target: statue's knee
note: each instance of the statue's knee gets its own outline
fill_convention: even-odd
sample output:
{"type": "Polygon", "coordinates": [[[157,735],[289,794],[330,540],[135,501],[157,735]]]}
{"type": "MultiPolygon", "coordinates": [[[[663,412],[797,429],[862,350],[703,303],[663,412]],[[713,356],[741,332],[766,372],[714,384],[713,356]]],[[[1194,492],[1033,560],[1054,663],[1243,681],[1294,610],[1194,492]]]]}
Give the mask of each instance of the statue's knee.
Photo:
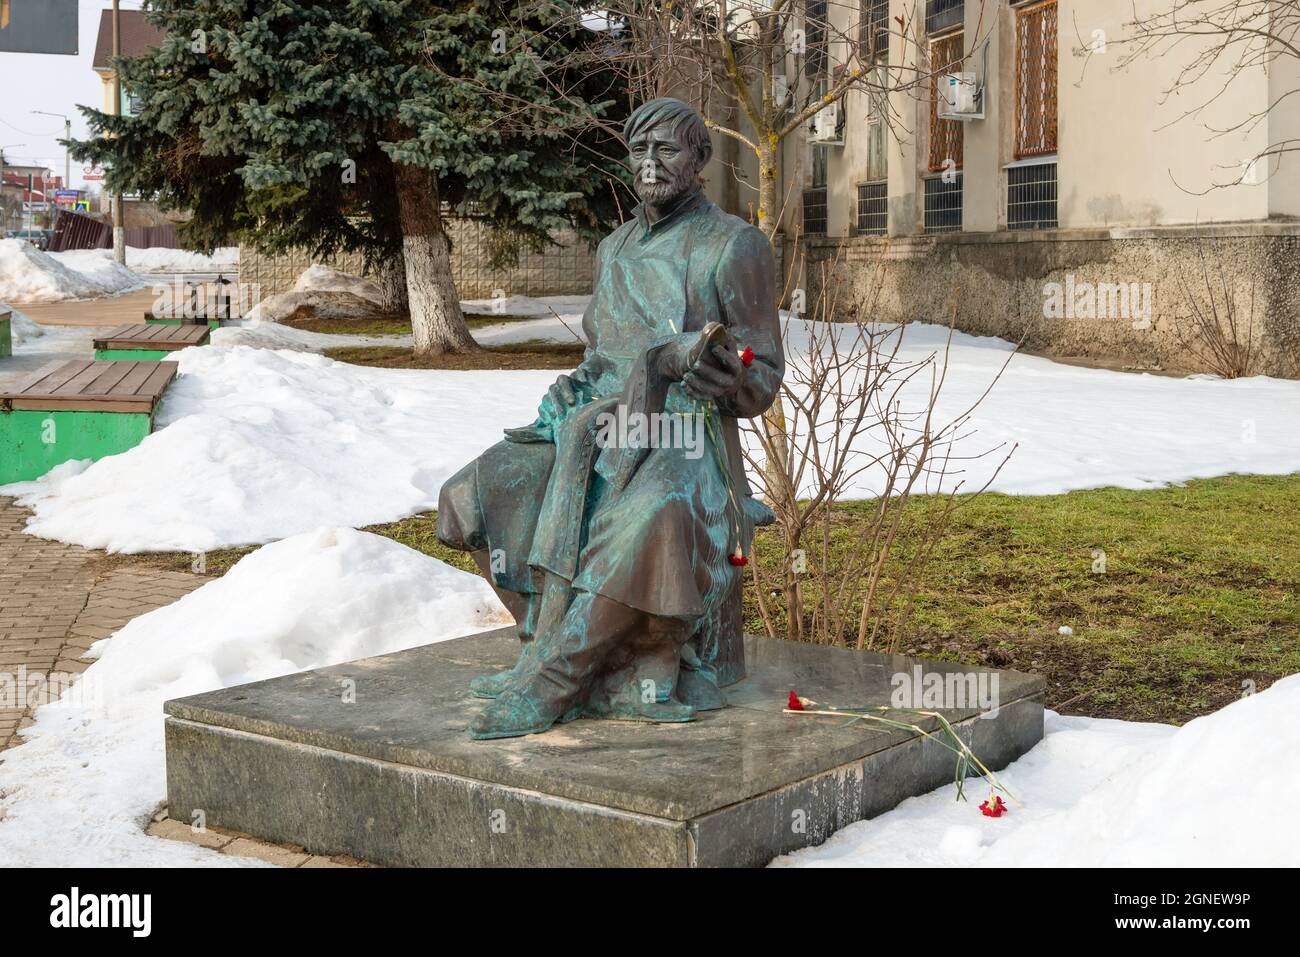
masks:
{"type": "Polygon", "coordinates": [[[439,541],[448,547],[469,551],[484,547],[484,532],[481,526],[479,511],[475,468],[472,463],[454,475],[443,484],[439,496],[436,534],[439,541]]]}

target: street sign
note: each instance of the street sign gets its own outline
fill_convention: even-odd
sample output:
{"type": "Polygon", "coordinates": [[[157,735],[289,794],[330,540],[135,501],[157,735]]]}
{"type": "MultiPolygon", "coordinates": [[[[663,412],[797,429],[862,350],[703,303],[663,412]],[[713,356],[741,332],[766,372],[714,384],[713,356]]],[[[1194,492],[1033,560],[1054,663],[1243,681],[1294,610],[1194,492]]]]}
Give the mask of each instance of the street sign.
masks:
{"type": "Polygon", "coordinates": [[[0,52],[75,55],[79,54],[78,33],[78,0],[0,0],[0,52]]]}
{"type": "Polygon", "coordinates": [[[81,213],[88,213],[90,209],[90,204],[88,200],[76,200],[73,211],[81,213]]]}
{"type": "Polygon", "coordinates": [[[104,178],[104,172],[102,168],[97,166],[88,166],[83,168],[83,181],[102,181],[104,178]]]}

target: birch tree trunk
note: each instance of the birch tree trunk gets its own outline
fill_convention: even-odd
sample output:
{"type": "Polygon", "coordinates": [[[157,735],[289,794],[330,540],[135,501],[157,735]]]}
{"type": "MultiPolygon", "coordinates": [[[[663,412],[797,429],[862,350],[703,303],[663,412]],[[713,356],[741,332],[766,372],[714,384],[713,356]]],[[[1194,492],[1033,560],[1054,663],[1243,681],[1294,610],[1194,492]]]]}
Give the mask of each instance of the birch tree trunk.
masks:
{"type": "Polygon", "coordinates": [[[460,306],[451,267],[450,246],[441,212],[439,185],[436,177],[428,169],[397,163],[395,169],[407,290],[411,316],[415,356],[420,357],[436,356],[449,352],[472,352],[480,349],[467,328],[460,306]]]}

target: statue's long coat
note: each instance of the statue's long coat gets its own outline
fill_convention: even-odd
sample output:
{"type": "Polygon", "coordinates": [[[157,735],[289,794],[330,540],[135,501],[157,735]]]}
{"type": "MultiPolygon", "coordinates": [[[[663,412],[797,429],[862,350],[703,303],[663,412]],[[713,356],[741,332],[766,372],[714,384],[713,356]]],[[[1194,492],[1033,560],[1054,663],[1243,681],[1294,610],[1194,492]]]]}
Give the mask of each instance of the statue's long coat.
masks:
{"type": "Polygon", "coordinates": [[[722,211],[696,190],[653,226],[641,209],[599,245],[593,296],[582,323],[590,347],[572,377],[580,399],[576,407],[558,409],[544,401],[538,421],[488,450],[444,485],[439,512],[439,539],[456,548],[491,551],[495,586],[530,597],[540,592],[543,572],[651,614],[700,623],[711,616],[741,570],[726,561],[737,546],[748,551],[755,516],[766,510],[751,499],[738,437],[737,419],[759,416],[771,406],[785,369],[776,304],[776,271],[769,243],[759,230],[722,211]],[[740,391],[710,404],[695,402],[661,373],[659,356],[670,342],[694,343],[706,324],[724,322],[740,347],[754,350],[740,391]],[[604,448],[597,442],[598,416],[623,404],[629,412],[707,413],[714,419],[701,456],[685,448],[604,448]]]}

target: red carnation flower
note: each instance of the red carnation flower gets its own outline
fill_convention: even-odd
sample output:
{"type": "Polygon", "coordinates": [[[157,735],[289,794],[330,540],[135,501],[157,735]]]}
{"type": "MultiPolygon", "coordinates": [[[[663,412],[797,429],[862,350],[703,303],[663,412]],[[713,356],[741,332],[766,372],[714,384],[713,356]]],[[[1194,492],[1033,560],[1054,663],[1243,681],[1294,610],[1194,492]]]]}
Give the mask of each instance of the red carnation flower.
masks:
{"type": "Polygon", "coordinates": [[[979,806],[984,816],[997,818],[1003,815],[1008,809],[1000,796],[994,795],[979,806]]]}
{"type": "Polygon", "coordinates": [[[788,699],[787,710],[800,711],[804,710],[804,707],[800,699],[793,690],[790,690],[788,699]]]}
{"type": "Polygon", "coordinates": [[[747,367],[752,364],[754,357],[754,352],[751,346],[746,346],[740,357],[743,365],[747,367]]]}
{"type": "Polygon", "coordinates": [[[743,553],[738,544],[733,554],[728,557],[729,563],[733,566],[744,566],[748,564],[748,559],[743,553]]]}

